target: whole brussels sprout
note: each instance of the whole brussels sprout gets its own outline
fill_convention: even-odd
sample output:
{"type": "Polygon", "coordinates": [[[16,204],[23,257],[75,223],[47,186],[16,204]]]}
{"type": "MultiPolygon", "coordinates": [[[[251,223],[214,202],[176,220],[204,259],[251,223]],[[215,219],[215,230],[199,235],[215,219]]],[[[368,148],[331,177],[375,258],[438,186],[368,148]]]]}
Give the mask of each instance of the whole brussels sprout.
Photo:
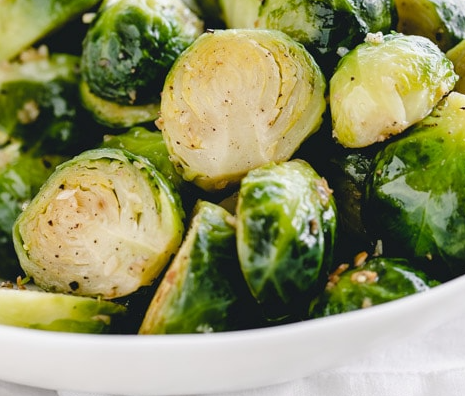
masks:
{"type": "Polygon", "coordinates": [[[198,201],[193,213],[190,227],[183,243],[161,282],[149,307],[139,331],[140,334],[195,333],[216,332],[236,329],[241,326],[246,316],[244,301],[246,287],[240,271],[235,248],[235,222],[233,216],[220,206],[206,201],[198,201]]]}
{"type": "Polygon", "coordinates": [[[363,207],[364,214],[371,231],[387,242],[391,240],[393,245],[399,246],[405,255],[424,261],[425,268],[436,267],[438,273],[455,275],[465,273],[465,243],[465,185],[463,178],[465,163],[465,95],[453,91],[438,104],[430,116],[411,127],[407,134],[392,142],[380,151],[375,158],[367,182],[365,200],[363,207]]]}
{"type": "Polygon", "coordinates": [[[58,166],[31,202],[18,217],[13,227],[13,241],[21,266],[26,274],[31,277],[38,286],[46,290],[88,296],[101,296],[107,299],[128,295],[142,286],[150,285],[161,272],[181,243],[184,229],[184,212],[178,195],[173,187],[147,159],[119,149],[100,148],[86,151],[58,166]]]}
{"type": "Polygon", "coordinates": [[[100,0],[43,0],[37,1],[25,0],[1,1],[0,26],[0,32],[2,39],[2,43],[0,47],[0,62],[6,60],[10,60],[17,56],[24,50],[46,36],[60,29],[66,24],[93,7],[98,4],[100,0]]]}
{"type": "Polygon", "coordinates": [[[113,318],[126,314],[126,308],[122,305],[99,299],[56,293],[51,293],[35,290],[19,290],[7,287],[0,287],[0,324],[33,329],[63,332],[84,333],[93,333],[98,334],[111,332],[113,318]]]}
{"type": "Polygon", "coordinates": [[[306,138],[318,130],[326,108],[325,93],[326,82],[320,68],[304,47],[280,31],[252,29],[228,29],[207,32],[200,36],[177,60],[167,76],[162,94],[161,113],[156,125],[162,132],[172,160],[183,178],[208,191],[220,190],[238,183],[249,170],[272,161],[287,161],[306,138]]]}
{"type": "Polygon", "coordinates": [[[331,269],[336,235],[337,214],[333,195],[326,182],[306,161],[296,159],[278,164],[269,163],[251,171],[241,181],[236,211],[237,221],[237,247],[240,264],[246,281],[252,293],[262,308],[265,316],[270,320],[282,320],[292,318],[305,318],[310,300],[323,290],[328,273],[331,269]]]}
{"type": "Polygon", "coordinates": [[[357,267],[342,266],[330,276],[326,289],[313,303],[310,307],[310,316],[314,318],[333,315],[369,307],[396,300],[400,298],[427,290],[441,283],[429,278],[423,271],[413,268],[406,258],[386,257],[374,257],[357,267]]]}
{"type": "Polygon", "coordinates": [[[398,18],[397,26],[396,30],[401,33],[408,34],[412,34],[426,37],[436,43],[441,50],[445,52],[454,46],[460,41],[465,39],[465,8],[462,0],[395,0],[395,4],[398,18]]]}
{"type": "Polygon", "coordinates": [[[442,97],[453,89],[458,77],[452,63],[438,47],[425,37],[393,33],[386,35],[369,35],[366,42],[359,45],[343,57],[330,81],[330,105],[333,124],[333,135],[337,142],[346,147],[355,148],[364,147],[387,139],[402,132],[410,126],[427,116],[442,97]]]}
{"type": "Polygon", "coordinates": [[[83,44],[81,65],[83,78],[82,89],[83,102],[99,121],[105,124],[120,126],[130,126],[155,119],[158,109],[156,104],[160,102],[160,94],[166,74],[179,54],[203,31],[203,22],[180,0],[158,0],[150,1],[122,0],[118,1],[106,0],[101,5],[87,32],[83,44]],[[123,116],[128,112],[128,120],[123,116]]]}

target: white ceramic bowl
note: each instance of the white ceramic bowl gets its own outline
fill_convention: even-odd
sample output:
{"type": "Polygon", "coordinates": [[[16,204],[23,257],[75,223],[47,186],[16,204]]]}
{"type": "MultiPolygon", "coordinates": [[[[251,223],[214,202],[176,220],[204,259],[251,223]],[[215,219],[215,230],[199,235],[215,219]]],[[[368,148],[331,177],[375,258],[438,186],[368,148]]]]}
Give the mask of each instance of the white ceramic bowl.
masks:
{"type": "Polygon", "coordinates": [[[0,379],[43,388],[116,394],[167,395],[235,391],[242,389],[270,385],[304,377],[318,370],[330,369],[348,363],[353,358],[369,351],[377,346],[391,344],[433,328],[464,313],[465,275],[430,290],[395,301],[357,311],[309,321],[263,329],[210,334],[141,336],[135,335],[91,335],[60,333],[0,326],[0,379]]]}

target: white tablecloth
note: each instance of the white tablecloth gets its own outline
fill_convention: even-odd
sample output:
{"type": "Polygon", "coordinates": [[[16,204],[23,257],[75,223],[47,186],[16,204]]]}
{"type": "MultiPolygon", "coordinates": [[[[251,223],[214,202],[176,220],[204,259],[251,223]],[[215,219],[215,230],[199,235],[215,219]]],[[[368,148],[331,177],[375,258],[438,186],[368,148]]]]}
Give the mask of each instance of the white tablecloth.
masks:
{"type": "MultiPolygon", "coordinates": [[[[409,338],[389,348],[374,350],[362,358],[354,360],[351,364],[332,370],[319,372],[303,379],[275,386],[229,393],[214,394],[213,396],[465,396],[465,308],[464,315],[414,338],[409,338]]],[[[0,381],[0,396],[110,396],[108,395],[83,393],[70,391],[37,389],[0,381]]]]}

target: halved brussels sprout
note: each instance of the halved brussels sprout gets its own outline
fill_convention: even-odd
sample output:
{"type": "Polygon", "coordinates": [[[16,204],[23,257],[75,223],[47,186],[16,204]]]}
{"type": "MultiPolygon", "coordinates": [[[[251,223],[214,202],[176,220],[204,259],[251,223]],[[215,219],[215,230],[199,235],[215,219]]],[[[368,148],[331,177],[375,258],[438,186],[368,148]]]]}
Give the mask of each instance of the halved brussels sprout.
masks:
{"type": "Polygon", "coordinates": [[[205,201],[199,201],[194,209],[190,227],[182,246],[167,271],[157,290],[139,331],[140,334],[183,333],[203,333],[223,331],[236,329],[246,316],[241,304],[246,287],[240,271],[235,248],[235,219],[230,213],[218,205],[205,201]]]}
{"type": "Polygon", "coordinates": [[[460,43],[456,45],[448,51],[446,52],[446,56],[451,60],[454,65],[454,71],[458,74],[459,78],[454,88],[455,91],[465,94],[465,39],[460,42],[460,43]]]}
{"type": "Polygon", "coordinates": [[[62,332],[85,333],[110,333],[113,317],[123,315],[127,309],[122,305],[99,299],[55,293],[51,293],[35,290],[22,290],[6,287],[0,287],[0,324],[26,328],[62,332]]]}
{"type": "Polygon", "coordinates": [[[324,94],[326,85],[322,72],[306,49],[283,32],[268,30],[256,30],[229,29],[207,32],[200,36],[177,60],[167,76],[162,94],[161,115],[156,124],[162,132],[173,161],[185,179],[208,191],[219,190],[238,183],[249,170],[272,161],[283,161],[289,159],[307,137],[316,132],[321,124],[326,105],[324,94]]]}
{"type": "Polygon", "coordinates": [[[101,139],[101,134],[94,128],[84,110],[79,104],[78,82],[79,78],[78,70],[79,62],[79,57],[72,55],[59,53],[49,54],[46,46],[36,50],[31,50],[23,53],[21,58],[13,62],[0,63],[0,144],[4,144],[9,138],[13,138],[22,143],[24,149],[34,148],[46,154],[56,153],[76,154],[101,139]]]}
{"type": "Polygon", "coordinates": [[[366,42],[359,45],[343,57],[330,81],[330,105],[333,124],[333,136],[341,145],[352,148],[363,147],[382,141],[400,133],[429,114],[438,101],[454,87],[458,77],[454,71],[453,64],[437,46],[428,39],[420,36],[406,35],[393,33],[384,36],[380,34],[367,36],[366,42]]]}
{"type": "MultiPolygon", "coordinates": [[[[0,169],[0,278],[10,279],[14,279],[22,273],[13,245],[12,230],[13,225],[17,217],[22,212],[22,207],[30,201],[37,193],[42,185],[52,173],[57,165],[65,161],[68,157],[53,155],[43,155],[37,156],[30,151],[20,153],[17,149],[19,155],[8,163],[1,164],[0,169]]],[[[10,147],[0,149],[0,157],[4,155],[4,150],[8,150],[10,147]]]]}
{"type": "Polygon", "coordinates": [[[414,268],[407,259],[394,257],[374,257],[357,267],[341,266],[329,277],[329,281],[324,292],[316,299],[310,307],[310,317],[328,316],[370,307],[399,299],[406,296],[425,291],[441,283],[430,278],[422,271],[414,268]]]}
{"type": "Polygon", "coordinates": [[[380,31],[387,34],[392,27],[395,13],[393,0],[342,0],[338,1],[330,0],[296,0],[292,1],[284,0],[220,0],[223,15],[227,28],[249,28],[272,29],[283,31],[297,41],[303,44],[316,56],[318,61],[330,75],[339,57],[337,53],[340,47],[353,48],[355,44],[361,42],[367,33],[380,31]]]}
{"type": "Polygon", "coordinates": [[[401,33],[408,34],[412,34],[426,37],[437,44],[441,50],[445,52],[454,46],[461,40],[465,39],[465,8],[462,0],[394,0],[398,18],[397,26],[396,30],[401,33]]]}
{"type": "Polygon", "coordinates": [[[423,260],[426,267],[436,267],[445,276],[449,273],[453,275],[465,273],[465,184],[463,180],[465,165],[465,95],[453,91],[438,104],[431,115],[412,127],[407,134],[383,148],[375,158],[367,183],[367,189],[363,211],[371,231],[379,237],[399,247],[405,256],[423,260]]]}
{"type": "Polygon", "coordinates": [[[24,50],[44,37],[60,28],[70,21],[99,3],[99,0],[43,0],[37,1],[25,0],[1,1],[0,26],[0,37],[2,37],[2,43],[0,47],[0,61],[12,59],[24,50]]]}
{"type": "Polygon", "coordinates": [[[101,5],[86,34],[83,45],[81,66],[84,84],[83,91],[84,101],[89,109],[97,114],[97,119],[104,117],[105,122],[111,124],[112,117],[116,117],[115,125],[121,125],[121,116],[116,112],[107,113],[108,106],[114,103],[117,110],[119,106],[126,111],[135,106],[140,112],[130,112],[131,118],[141,116],[134,123],[150,121],[156,118],[150,109],[146,112],[142,111],[147,106],[153,106],[160,102],[160,94],[166,74],[177,57],[203,30],[203,22],[180,0],[159,0],[149,1],[123,0],[119,1],[105,0],[101,5]]]}
{"type": "Polygon", "coordinates": [[[336,208],[332,192],[325,181],[307,162],[300,160],[292,160],[281,164],[270,163],[249,172],[242,180],[236,209],[237,223],[237,247],[240,264],[251,293],[262,307],[266,317],[271,320],[305,317],[309,302],[323,289],[328,273],[331,269],[336,235],[336,208]]]}
{"type": "Polygon", "coordinates": [[[36,284],[45,290],[106,298],[114,298],[130,294],[142,286],[150,285],[161,272],[181,243],[184,229],[183,220],[184,213],[178,196],[173,187],[147,159],[119,149],[102,148],[87,151],[60,165],[17,219],[13,229],[14,244],[21,266],[26,274],[32,278],[36,284]]]}

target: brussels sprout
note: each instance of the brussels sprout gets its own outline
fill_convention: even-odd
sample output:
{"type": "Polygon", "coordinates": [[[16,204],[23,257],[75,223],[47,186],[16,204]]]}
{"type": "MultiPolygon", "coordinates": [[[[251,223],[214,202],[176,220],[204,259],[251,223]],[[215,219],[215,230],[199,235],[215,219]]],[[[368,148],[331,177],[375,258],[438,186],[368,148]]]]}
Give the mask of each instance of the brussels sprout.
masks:
{"type": "Polygon", "coordinates": [[[344,0],[340,1],[328,0],[290,0],[219,0],[227,28],[258,28],[275,29],[283,31],[312,51],[316,51],[315,56],[324,55],[324,57],[317,57],[321,64],[332,64],[325,69],[329,74],[339,58],[337,52],[340,47],[352,48],[354,44],[360,42],[367,33],[380,31],[385,33],[389,32],[393,24],[395,10],[393,0],[344,0]]]}
{"type": "Polygon", "coordinates": [[[452,48],[448,52],[447,50],[446,56],[453,62],[455,71],[458,74],[459,78],[454,88],[455,91],[465,94],[465,39],[458,44],[452,48]]]}
{"type": "Polygon", "coordinates": [[[78,333],[110,333],[113,317],[124,314],[127,310],[124,306],[111,302],[93,298],[76,296],[32,290],[21,290],[5,287],[0,287],[0,324],[34,329],[78,333]]]}
{"type": "Polygon", "coordinates": [[[199,333],[223,331],[236,329],[244,314],[238,307],[242,300],[241,294],[246,290],[235,252],[235,229],[233,216],[220,206],[206,201],[199,201],[194,209],[190,227],[183,243],[160,284],[139,330],[139,334],[182,333],[199,333]]]}
{"type": "Polygon", "coordinates": [[[321,291],[331,267],[336,233],[336,207],[332,193],[327,184],[308,163],[302,160],[293,160],[279,164],[270,163],[249,172],[243,179],[241,183],[236,211],[237,221],[237,247],[239,260],[244,276],[252,294],[263,308],[264,315],[271,320],[277,320],[289,317],[304,317],[310,300],[321,291]]]}
{"type": "Polygon", "coordinates": [[[453,92],[440,102],[430,115],[412,127],[407,134],[392,142],[380,151],[375,158],[367,182],[367,189],[363,210],[371,231],[384,240],[400,247],[405,256],[425,260],[425,269],[429,261],[444,274],[450,273],[455,275],[465,273],[465,243],[465,185],[462,180],[465,166],[465,95],[453,92]]]}
{"type": "MultiPolygon", "coordinates": [[[[30,152],[24,152],[19,155],[8,163],[0,165],[0,278],[15,278],[22,273],[14,250],[12,236],[12,227],[17,217],[21,212],[23,206],[33,198],[58,164],[65,161],[67,157],[52,155],[37,156],[30,152]]],[[[0,157],[3,156],[4,147],[0,153],[0,157]]]]}
{"type": "Polygon", "coordinates": [[[446,51],[454,46],[461,40],[465,39],[465,8],[463,0],[395,0],[395,4],[398,16],[397,31],[402,33],[423,36],[428,38],[437,44],[442,51],[446,51]]]}
{"type": "Polygon", "coordinates": [[[0,61],[12,59],[24,50],[44,37],[48,34],[57,30],[86,11],[90,9],[95,5],[99,3],[99,0],[75,0],[71,1],[67,0],[7,0],[1,2],[0,25],[0,35],[2,38],[2,43],[0,47],[0,61]]]}
{"type": "Polygon", "coordinates": [[[13,228],[13,241],[21,266],[26,274],[31,277],[38,286],[49,291],[114,298],[130,294],[142,286],[150,285],[163,269],[182,241],[184,227],[183,220],[184,213],[178,196],[172,186],[150,162],[144,158],[119,149],[101,148],[86,151],[59,166],[31,202],[18,217],[13,228]]]}
{"type": "Polygon", "coordinates": [[[160,131],[151,131],[142,126],[137,126],[131,128],[126,132],[115,135],[105,135],[101,146],[124,149],[134,154],[142,156],[146,158],[169,180],[170,180],[177,189],[181,188],[184,182],[182,178],[176,171],[174,166],[170,160],[163,137],[160,131]]]}
{"type": "Polygon", "coordinates": [[[107,124],[112,124],[112,119],[116,116],[115,124],[120,127],[124,120],[124,127],[156,119],[156,104],[160,102],[160,94],[166,74],[179,54],[203,31],[203,22],[180,0],[161,0],[149,1],[123,0],[117,1],[105,0],[92,21],[83,43],[81,67],[83,79],[83,100],[87,108],[95,113],[96,118],[107,124]],[[125,120],[125,115],[118,115],[119,110],[129,111],[129,120],[125,120]]]}
{"type": "Polygon", "coordinates": [[[437,46],[428,39],[420,36],[394,34],[384,35],[369,35],[366,42],[359,45],[343,57],[330,81],[330,105],[333,124],[333,136],[341,145],[352,148],[363,147],[382,141],[400,133],[429,114],[438,101],[454,87],[458,77],[454,71],[453,64],[437,46]]]}
{"type": "Polygon", "coordinates": [[[162,132],[173,162],[185,179],[208,191],[220,190],[238,183],[249,170],[272,161],[283,161],[289,159],[305,139],[319,129],[326,108],[325,95],[326,82],[319,67],[304,47],[282,32],[269,30],[239,29],[227,29],[204,33],[178,58],[166,79],[162,95],[161,112],[157,125],[162,132]]]}
{"type": "Polygon", "coordinates": [[[0,65],[0,140],[2,144],[12,137],[22,143],[25,150],[34,147],[44,153],[76,154],[101,138],[89,121],[79,103],[78,85],[79,77],[78,73],[79,57],[67,54],[48,54],[46,47],[42,47],[38,50],[32,50],[24,53],[22,58],[13,62],[5,62],[0,65]]]}
{"type": "Polygon", "coordinates": [[[413,268],[406,258],[376,257],[370,259],[358,267],[341,266],[329,277],[329,281],[324,292],[320,295],[310,307],[310,316],[315,317],[328,316],[370,307],[399,299],[406,296],[425,291],[441,283],[429,278],[423,271],[413,268]]]}

